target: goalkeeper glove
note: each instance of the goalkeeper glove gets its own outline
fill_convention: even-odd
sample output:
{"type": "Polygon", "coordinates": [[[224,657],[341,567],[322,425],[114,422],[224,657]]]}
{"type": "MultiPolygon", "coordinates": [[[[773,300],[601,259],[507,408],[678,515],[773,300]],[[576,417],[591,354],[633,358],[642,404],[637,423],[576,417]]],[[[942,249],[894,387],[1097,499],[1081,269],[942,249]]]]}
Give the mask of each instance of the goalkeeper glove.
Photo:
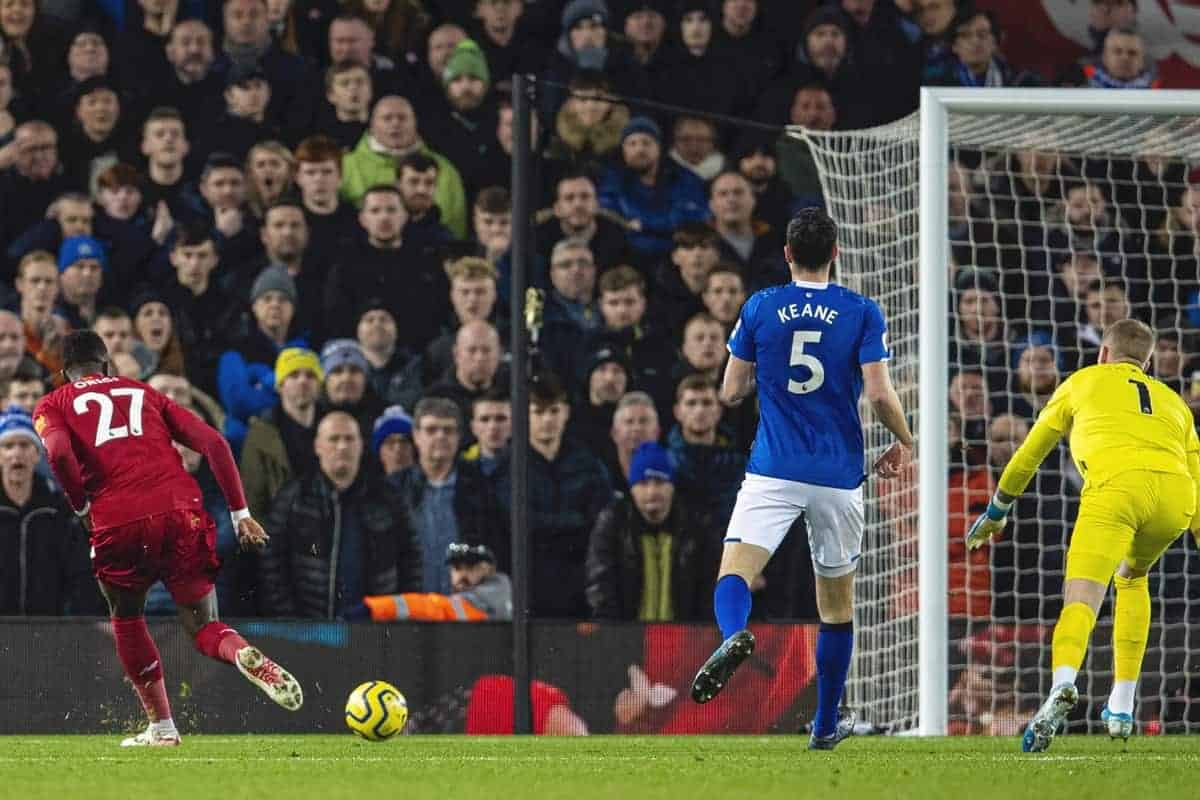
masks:
{"type": "Polygon", "coordinates": [[[973,522],[966,535],[966,543],[969,550],[975,550],[989,541],[1005,527],[1007,516],[1013,503],[1003,503],[993,496],[986,511],[973,522]]]}

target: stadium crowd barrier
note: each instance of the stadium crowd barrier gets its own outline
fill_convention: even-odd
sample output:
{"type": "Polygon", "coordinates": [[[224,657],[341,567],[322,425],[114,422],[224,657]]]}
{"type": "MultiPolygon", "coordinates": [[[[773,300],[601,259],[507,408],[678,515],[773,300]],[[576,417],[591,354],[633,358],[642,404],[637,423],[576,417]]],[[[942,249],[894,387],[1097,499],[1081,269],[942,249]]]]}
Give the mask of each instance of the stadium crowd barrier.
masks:
{"type": "MultiPolygon", "coordinates": [[[[149,619],[150,628],[161,654],[175,718],[186,733],[334,733],[344,731],[345,699],[357,684],[374,679],[390,681],[404,692],[411,712],[408,733],[481,733],[512,732],[511,632],[508,623],[444,624],[433,623],[361,624],[249,620],[230,621],[244,636],[292,671],[303,684],[306,704],[294,714],[272,705],[232,668],[199,655],[174,619],[149,619]]],[[[538,623],[531,626],[535,724],[544,728],[549,707],[566,704],[591,733],[794,733],[815,710],[814,654],[816,625],[755,625],[760,647],[733,687],[707,706],[694,705],[687,694],[693,675],[718,642],[714,626],[569,623],[538,623]],[[626,688],[625,704],[638,713],[618,725],[615,710],[618,698],[626,688]]],[[[142,729],[146,723],[135,695],[123,677],[107,619],[40,620],[7,618],[0,621],[0,660],[8,675],[0,693],[0,734],[123,733],[142,729]]]]}
{"type": "MultiPolygon", "coordinates": [[[[174,619],[150,620],[151,631],[159,647],[175,716],[185,733],[343,733],[344,702],[355,685],[374,679],[390,681],[405,693],[411,714],[407,733],[507,733],[512,727],[511,634],[507,623],[444,624],[420,623],[377,624],[248,620],[231,622],[243,635],[289,668],[305,686],[305,705],[293,714],[271,704],[230,667],[200,656],[174,619]]],[[[736,734],[797,733],[814,713],[816,624],[764,624],[752,626],[758,641],[756,653],[715,701],[699,707],[688,696],[691,679],[718,641],[711,625],[537,622],[531,625],[535,728],[545,731],[551,706],[565,705],[590,733],[736,734]]],[[[145,716],[121,672],[107,619],[0,619],[0,661],[7,678],[0,690],[0,734],[119,734],[143,729],[145,716]]],[[[1172,704],[1186,704],[1194,659],[1182,658],[1142,693],[1163,704],[1166,718],[1179,716],[1172,704]]],[[[1096,665],[1081,693],[1102,703],[1111,682],[1111,624],[1101,622],[1090,658],[1096,665]]],[[[989,672],[965,674],[965,681],[988,680],[1010,685],[1036,679],[1045,666],[995,655],[989,672]]],[[[1187,626],[1154,624],[1150,639],[1186,653],[1187,626]]],[[[966,638],[959,638],[952,649],[950,687],[962,683],[966,638]]],[[[1093,729],[1082,711],[1072,719],[1072,731],[1093,729]]]]}

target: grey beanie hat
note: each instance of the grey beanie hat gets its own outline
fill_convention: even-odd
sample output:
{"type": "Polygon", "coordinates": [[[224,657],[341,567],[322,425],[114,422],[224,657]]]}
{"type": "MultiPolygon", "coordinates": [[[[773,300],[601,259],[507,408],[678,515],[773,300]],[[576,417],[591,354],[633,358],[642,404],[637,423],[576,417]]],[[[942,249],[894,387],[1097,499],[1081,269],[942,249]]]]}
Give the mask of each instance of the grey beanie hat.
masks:
{"type": "Polygon", "coordinates": [[[250,302],[253,303],[268,291],[279,291],[286,295],[293,305],[297,303],[298,291],[294,280],[283,266],[276,264],[272,264],[261,271],[252,285],[250,293],[250,302]]]}

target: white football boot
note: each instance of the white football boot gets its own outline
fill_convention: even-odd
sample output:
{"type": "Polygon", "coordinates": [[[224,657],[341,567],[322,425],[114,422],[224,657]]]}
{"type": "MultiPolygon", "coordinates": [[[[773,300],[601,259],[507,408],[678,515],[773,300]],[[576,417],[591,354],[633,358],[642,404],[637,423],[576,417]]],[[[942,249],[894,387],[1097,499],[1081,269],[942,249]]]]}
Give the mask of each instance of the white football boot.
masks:
{"type": "Polygon", "coordinates": [[[1078,688],[1073,684],[1064,683],[1053,688],[1048,698],[1029,723],[1022,738],[1022,751],[1027,752],[1043,752],[1048,749],[1053,739],[1064,725],[1068,715],[1078,701],[1078,688]]]}
{"type": "Polygon", "coordinates": [[[1106,704],[1101,714],[1101,719],[1106,725],[1110,738],[1115,739],[1119,738],[1125,741],[1133,734],[1134,722],[1131,714],[1110,711],[1106,704]]]}
{"type": "Polygon", "coordinates": [[[145,730],[131,737],[123,739],[120,745],[122,747],[172,747],[181,745],[181,739],[177,730],[172,726],[164,730],[153,722],[145,730]]]}
{"type": "Polygon", "coordinates": [[[238,670],[277,704],[290,711],[297,711],[303,705],[303,694],[300,684],[290,673],[253,646],[246,646],[237,651],[235,661],[238,670]]]}

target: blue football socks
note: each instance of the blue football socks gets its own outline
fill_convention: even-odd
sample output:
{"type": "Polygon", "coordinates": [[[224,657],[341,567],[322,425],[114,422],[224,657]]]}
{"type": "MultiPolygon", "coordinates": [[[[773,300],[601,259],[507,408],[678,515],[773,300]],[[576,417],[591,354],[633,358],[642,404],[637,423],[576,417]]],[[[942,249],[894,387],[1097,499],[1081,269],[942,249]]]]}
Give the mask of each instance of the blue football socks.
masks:
{"type": "Polygon", "coordinates": [[[720,578],[716,585],[714,595],[714,607],[716,619],[724,639],[745,628],[750,614],[752,602],[750,590],[744,579],[740,575],[729,574],[720,578]]]}
{"type": "Polygon", "coordinates": [[[853,651],[853,622],[840,623],[821,623],[816,648],[818,706],[813,721],[813,734],[819,737],[831,735],[835,730],[838,719],[838,709],[842,698],[853,651]]]}

